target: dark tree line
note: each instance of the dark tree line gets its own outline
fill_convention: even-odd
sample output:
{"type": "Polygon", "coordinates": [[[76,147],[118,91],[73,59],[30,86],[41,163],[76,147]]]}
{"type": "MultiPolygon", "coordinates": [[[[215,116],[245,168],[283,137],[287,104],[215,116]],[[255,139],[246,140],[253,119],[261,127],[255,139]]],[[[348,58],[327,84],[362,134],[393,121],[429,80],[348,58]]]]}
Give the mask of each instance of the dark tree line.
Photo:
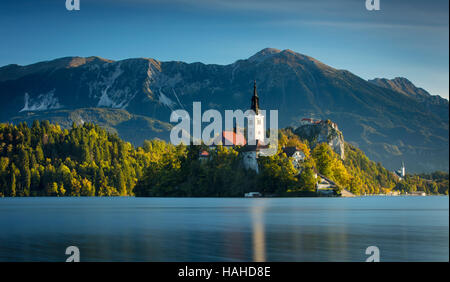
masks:
{"type": "Polygon", "coordinates": [[[0,124],[0,195],[5,196],[102,196],[133,195],[133,188],[148,160],[143,150],[135,150],[130,144],[120,140],[117,135],[108,133],[97,126],[87,123],[81,126],[74,124],[70,130],[62,130],[57,124],[51,124],[47,121],[35,121],[30,128],[24,122],[16,126],[8,124],[0,124]]]}

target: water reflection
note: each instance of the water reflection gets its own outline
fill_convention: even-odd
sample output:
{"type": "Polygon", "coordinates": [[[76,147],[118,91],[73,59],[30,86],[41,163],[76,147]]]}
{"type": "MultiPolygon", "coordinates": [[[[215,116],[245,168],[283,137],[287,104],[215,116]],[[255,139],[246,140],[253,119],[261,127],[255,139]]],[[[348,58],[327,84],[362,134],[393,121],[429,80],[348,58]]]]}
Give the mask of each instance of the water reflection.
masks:
{"type": "Polygon", "coordinates": [[[265,208],[264,203],[266,203],[261,201],[262,205],[256,205],[251,207],[252,227],[253,251],[253,261],[258,262],[266,262],[266,244],[265,239],[264,216],[264,212],[265,208]]]}
{"type": "Polygon", "coordinates": [[[324,261],[366,261],[365,249],[373,244],[381,249],[381,261],[448,261],[448,197],[370,197],[341,199],[337,198],[257,199],[225,199],[203,198],[199,199],[147,198],[0,198],[0,261],[66,261],[65,249],[72,244],[80,248],[82,261],[324,261]]]}

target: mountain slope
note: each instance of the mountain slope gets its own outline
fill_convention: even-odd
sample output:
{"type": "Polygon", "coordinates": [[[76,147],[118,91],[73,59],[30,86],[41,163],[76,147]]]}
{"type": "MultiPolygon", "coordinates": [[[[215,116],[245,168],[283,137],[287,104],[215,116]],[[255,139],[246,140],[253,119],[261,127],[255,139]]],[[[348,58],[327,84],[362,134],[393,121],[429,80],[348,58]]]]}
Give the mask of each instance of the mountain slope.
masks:
{"type": "Polygon", "coordinates": [[[34,120],[48,120],[53,123],[57,123],[63,128],[67,129],[71,128],[73,123],[80,125],[86,123],[93,123],[102,127],[112,133],[116,133],[123,139],[131,142],[136,146],[140,146],[146,140],[155,138],[168,139],[172,125],[161,121],[144,116],[132,114],[122,109],[96,108],[82,108],[74,110],[67,110],[63,109],[42,111],[26,112],[11,118],[10,121],[16,124],[20,122],[27,122],[28,126],[32,124],[34,120]]]}
{"type": "Polygon", "coordinates": [[[201,63],[163,62],[152,59],[142,58],[112,61],[95,57],[83,58],[69,57],[22,67],[17,65],[0,68],[0,92],[2,102],[0,106],[0,121],[7,121],[31,111],[51,111],[60,109],[69,110],[100,107],[116,109],[126,109],[129,113],[168,122],[172,110],[180,108],[191,110],[193,101],[202,101],[202,110],[214,108],[220,110],[249,108],[253,80],[257,80],[261,109],[279,109],[279,127],[296,126],[302,117],[312,117],[336,121],[349,142],[363,150],[372,160],[381,161],[388,169],[394,169],[404,160],[410,171],[448,170],[448,100],[435,103],[421,100],[411,94],[406,95],[395,88],[367,81],[347,71],[335,69],[310,57],[290,51],[267,48],[248,58],[228,65],[209,65],[201,63]]]}

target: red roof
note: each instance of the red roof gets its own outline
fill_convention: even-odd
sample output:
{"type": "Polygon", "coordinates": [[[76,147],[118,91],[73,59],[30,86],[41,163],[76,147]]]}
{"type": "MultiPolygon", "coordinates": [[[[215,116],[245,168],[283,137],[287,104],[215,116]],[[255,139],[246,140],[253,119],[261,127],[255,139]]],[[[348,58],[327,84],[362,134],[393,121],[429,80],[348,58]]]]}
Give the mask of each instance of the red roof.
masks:
{"type": "Polygon", "coordinates": [[[321,122],[321,120],[317,120],[310,118],[302,118],[301,121],[307,121],[311,123],[317,124],[321,122]]]}
{"type": "Polygon", "coordinates": [[[221,141],[222,145],[229,146],[243,146],[246,144],[246,140],[243,134],[234,132],[235,131],[224,131],[222,132],[221,141]]]}
{"type": "Polygon", "coordinates": [[[269,147],[269,145],[264,145],[263,141],[257,140],[257,144],[255,145],[248,145],[244,146],[243,150],[242,150],[243,152],[254,151],[260,151],[262,149],[268,149],[269,147]]]}
{"type": "Polygon", "coordinates": [[[200,155],[201,157],[205,157],[209,156],[209,152],[205,150],[204,149],[201,153],[200,151],[200,155]]]}

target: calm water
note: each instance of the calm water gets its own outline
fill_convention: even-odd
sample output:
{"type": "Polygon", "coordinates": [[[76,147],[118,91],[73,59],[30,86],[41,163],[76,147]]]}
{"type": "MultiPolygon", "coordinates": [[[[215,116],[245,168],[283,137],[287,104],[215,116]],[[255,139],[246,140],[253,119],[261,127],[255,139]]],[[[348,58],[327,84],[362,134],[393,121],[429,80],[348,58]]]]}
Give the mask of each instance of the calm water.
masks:
{"type": "Polygon", "coordinates": [[[66,261],[65,248],[72,245],[79,246],[82,261],[366,261],[365,249],[369,246],[377,246],[380,250],[381,261],[449,261],[449,197],[364,197],[360,198],[283,198],[275,199],[187,198],[0,198],[0,261],[66,261]]]}

